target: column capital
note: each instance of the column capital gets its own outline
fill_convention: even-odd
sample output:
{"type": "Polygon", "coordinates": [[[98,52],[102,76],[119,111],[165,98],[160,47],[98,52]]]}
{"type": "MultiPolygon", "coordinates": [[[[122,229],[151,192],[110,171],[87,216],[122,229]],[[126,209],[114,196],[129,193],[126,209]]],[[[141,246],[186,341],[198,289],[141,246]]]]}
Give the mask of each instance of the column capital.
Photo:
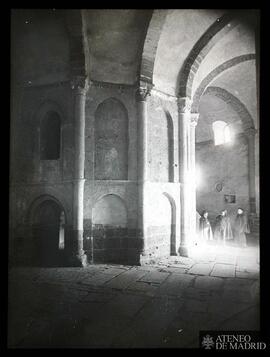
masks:
{"type": "Polygon", "coordinates": [[[140,81],[139,87],[137,88],[136,93],[136,100],[139,102],[146,101],[147,97],[147,96],[151,95],[151,91],[153,87],[153,84],[151,83],[140,81]]]}
{"type": "Polygon", "coordinates": [[[177,99],[178,107],[178,112],[183,114],[184,113],[190,113],[191,107],[191,103],[192,105],[191,99],[188,97],[181,97],[177,99]]]}
{"type": "Polygon", "coordinates": [[[252,127],[245,129],[244,132],[247,137],[254,137],[257,132],[257,130],[253,127],[252,127]]]}
{"type": "Polygon", "coordinates": [[[198,123],[199,117],[199,113],[191,113],[190,116],[190,123],[192,127],[196,127],[198,123]]]}
{"type": "Polygon", "coordinates": [[[89,88],[89,82],[87,77],[83,76],[75,76],[77,77],[73,77],[70,82],[71,88],[72,90],[76,91],[76,94],[82,95],[86,95],[87,92],[89,88]]]}

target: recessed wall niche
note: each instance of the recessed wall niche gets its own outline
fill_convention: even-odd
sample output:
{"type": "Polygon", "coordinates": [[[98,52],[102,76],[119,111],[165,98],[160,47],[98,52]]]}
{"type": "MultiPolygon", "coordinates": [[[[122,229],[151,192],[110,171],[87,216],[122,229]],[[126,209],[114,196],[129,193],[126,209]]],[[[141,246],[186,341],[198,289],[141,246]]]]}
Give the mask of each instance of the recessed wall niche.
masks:
{"type": "Polygon", "coordinates": [[[114,98],[109,98],[102,102],[98,107],[95,113],[95,179],[98,180],[128,180],[128,115],[125,106],[118,100],[114,98]]]}

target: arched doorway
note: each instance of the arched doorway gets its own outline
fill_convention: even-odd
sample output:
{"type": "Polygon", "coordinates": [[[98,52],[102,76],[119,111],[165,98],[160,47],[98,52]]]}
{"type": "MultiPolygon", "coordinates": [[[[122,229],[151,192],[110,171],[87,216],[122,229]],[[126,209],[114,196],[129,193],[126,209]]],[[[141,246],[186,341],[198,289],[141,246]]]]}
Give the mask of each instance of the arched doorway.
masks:
{"type": "Polygon", "coordinates": [[[148,215],[147,240],[147,249],[149,256],[158,258],[159,257],[167,257],[171,255],[176,255],[176,214],[175,203],[173,199],[170,195],[165,192],[159,195],[157,191],[153,198],[154,199],[149,207],[150,210],[148,215]]]}
{"type": "Polygon", "coordinates": [[[170,255],[174,255],[173,256],[177,255],[176,248],[176,208],[175,203],[172,197],[168,195],[168,194],[164,192],[163,194],[168,200],[170,204],[170,212],[169,219],[168,223],[170,223],[169,237],[170,251],[170,255]]]}
{"type": "Polygon", "coordinates": [[[61,206],[54,200],[49,198],[44,200],[35,207],[34,206],[31,219],[32,233],[33,255],[33,264],[40,266],[55,266],[63,264],[65,243],[65,214],[61,206]]]}

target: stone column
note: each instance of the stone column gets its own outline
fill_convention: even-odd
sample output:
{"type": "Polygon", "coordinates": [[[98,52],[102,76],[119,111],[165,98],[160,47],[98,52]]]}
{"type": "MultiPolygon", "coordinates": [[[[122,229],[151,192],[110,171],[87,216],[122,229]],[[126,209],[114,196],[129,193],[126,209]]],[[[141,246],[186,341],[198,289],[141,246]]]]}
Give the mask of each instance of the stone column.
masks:
{"type": "Polygon", "coordinates": [[[256,215],[256,200],[255,179],[255,137],[256,129],[254,128],[249,128],[245,130],[245,134],[248,140],[248,161],[249,181],[249,196],[250,214],[252,214],[256,215]]]}
{"type": "Polygon", "coordinates": [[[75,148],[74,161],[73,188],[73,218],[72,241],[71,253],[72,255],[71,260],[73,265],[80,266],[84,266],[86,263],[86,257],[83,248],[83,217],[84,195],[84,181],[85,183],[84,174],[85,152],[85,101],[86,93],[88,89],[88,85],[84,78],[75,78],[72,84],[72,88],[74,91],[75,102],[74,121],[74,144],[75,148]]]}
{"type": "Polygon", "coordinates": [[[196,171],[195,150],[196,141],[195,138],[195,132],[198,121],[199,115],[198,113],[191,113],[190,124],[190,161],[191,165],[190,166],[190,204],[190,233],[193,240],[196,239],[196,185],[196,171]]]}
{"type": "Polygon", "coordinates": [[[141,252],[143,255],[145,248],[145,240],[147,233],[146,205],[145,202],[145,189],[147,178],[147,116],[147,97],[150,93],[152,86],[148,84],[141,82],[139,87],[136,93],[137,109],[138,119],[138,135],[138,168],[137,170],[138,174],[137,178],[138,182],[138,225],[139,237],[142,243],[141,246],[141,252]]]}
{"type": "Polygon", "coordinates": [[[190,159],[188,156],[189,130],[190,132],[190,111],[191,103],[189,98],[180,98],[178,99],[179,137],[179,168],[180,192],[181,228],[181,237],[179,253],[183,256],[188,256],[188,247],[190,243],[190,222],[189,215],[190,207],[189,203],[190,195],[188,163],[190,159]]]}

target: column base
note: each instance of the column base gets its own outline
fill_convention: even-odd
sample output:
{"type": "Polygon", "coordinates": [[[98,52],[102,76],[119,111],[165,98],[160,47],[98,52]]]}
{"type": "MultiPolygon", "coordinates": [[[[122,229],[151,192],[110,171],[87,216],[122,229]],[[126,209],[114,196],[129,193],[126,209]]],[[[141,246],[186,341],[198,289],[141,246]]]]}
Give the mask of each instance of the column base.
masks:
{"type": "Polygon", "coordinates": [[[84,252],[83,254],[75,256],[72,256],[69,260],[69,265],[75,267],[86,267],[90,264],[87,261],[87,256],[84,252]]]}
{"type": "Polygon", "coordinates": [[[189,257],[188,247],[186,246],[180,246],[179,251],[179,255],[185,257],[189,257]]]}
{"type": "Polygon", "coordinates": [[[83,231],[81,230],[73,230],[72,235],[72,240],[71,255],[69,259],[70,264],[75,267],[86,267],[88,264],[87,260],[87,256],[84,251],[83,248],[83,231]]]}

